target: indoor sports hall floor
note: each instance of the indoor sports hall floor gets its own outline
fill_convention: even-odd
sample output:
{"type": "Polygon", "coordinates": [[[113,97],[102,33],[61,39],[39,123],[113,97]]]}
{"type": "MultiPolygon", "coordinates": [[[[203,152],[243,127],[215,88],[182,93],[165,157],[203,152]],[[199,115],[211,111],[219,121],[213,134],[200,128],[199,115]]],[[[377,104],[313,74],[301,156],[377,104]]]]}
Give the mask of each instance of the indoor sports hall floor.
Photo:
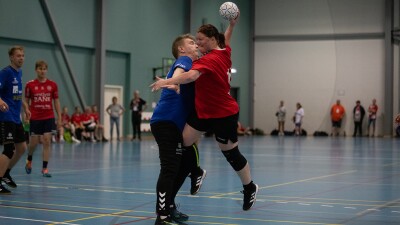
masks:
{"type": "MultiPolygon", "coordinates": [[[[190,215],[190,219],[186,224],[227,224],[320,225],[324,224],[335,225],[339,224],[358,225],[400,225],[400,139],[383,138],[279,137],[240,137],[240,149],[250,162],[254,180],[260,187],[257,202],[253,209],[245,212],[241,210],[242,188],[238,178],[217,148],[213,138],[202,138],[200,145],[202,167],[208,172],[200,193],[194,197],[189,195],[189,178],[184,185],[176,201],[180,203],[180,210],[190,215]]],[[[24,158],[19,162],[11,173],[19,186],[13,190],[12,195],[0,196],[0,225],[72,224],[91,225],[131,225],[154,224],[155,186],[159,170],[158,152],[155,142],[150,137],[145,140],[132,142],[128,141],[106,143],[54,144],[52,157],[49,166],[53,178],[45,178],[40,175],[41,159],[41,150],[37,150],[33,159],[33,172],[29,175],[24,173],[24,158]]]]}

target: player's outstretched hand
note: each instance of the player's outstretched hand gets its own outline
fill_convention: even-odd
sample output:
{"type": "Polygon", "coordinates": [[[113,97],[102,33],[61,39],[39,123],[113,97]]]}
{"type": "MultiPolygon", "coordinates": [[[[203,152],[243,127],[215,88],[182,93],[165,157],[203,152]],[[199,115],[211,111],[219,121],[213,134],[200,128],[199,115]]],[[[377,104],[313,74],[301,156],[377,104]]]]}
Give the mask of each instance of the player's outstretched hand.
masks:
{"type": "Polygon", "coordinates": [[[153,92],[157,91],[162,88],[167,84],[165,84],[165,80],[159,77],[156,77],[156,79],[157,81],[150,85],[150,88],[152,89],[152,93],[153,92]]]}

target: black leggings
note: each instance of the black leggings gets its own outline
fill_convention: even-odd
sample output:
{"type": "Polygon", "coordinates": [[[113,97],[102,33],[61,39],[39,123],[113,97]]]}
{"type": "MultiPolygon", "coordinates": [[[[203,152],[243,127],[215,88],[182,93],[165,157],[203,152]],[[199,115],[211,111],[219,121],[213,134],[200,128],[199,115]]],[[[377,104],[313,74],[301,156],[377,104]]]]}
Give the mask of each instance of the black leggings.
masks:
{"type": "Polygon", "coordinates": [[[131,121],[133,130],[133,138],[137,137],[136,136],[137,133],[139,139],[140,137],[141,139],[141,114],[138,112],[132,111],[131,117],[131,121]]]}
{"type": "Polygon", "coordinates": [[[172,198],[176,195],[177,190],[179,190],[180,186],[178,187],[176,183],[176,178],[180,170],[181,161],[182,157],[182,149],[183,145],[182,132],[174,123],[170,122],[157,122],[151,124],[151,130],[154,136],[159,148],[159,153],[160,163],[161,167],[157,183],[156,192],[157,190],[156,210],[157,214],[161,216],[169,216],[169,209],[170,205],[174,202],[172,198]]]}

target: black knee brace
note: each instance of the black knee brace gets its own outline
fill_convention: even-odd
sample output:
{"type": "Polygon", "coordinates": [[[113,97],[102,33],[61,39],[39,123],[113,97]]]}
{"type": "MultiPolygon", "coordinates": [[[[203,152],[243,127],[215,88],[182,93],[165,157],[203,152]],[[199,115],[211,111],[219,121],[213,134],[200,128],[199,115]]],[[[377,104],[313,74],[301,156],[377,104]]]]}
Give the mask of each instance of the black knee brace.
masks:
{"type": "Polygon", "coordinates": [[[13,143],[11,144],[5,144],[4,146],[3,155],[7,156],[10,160],[13,156],[15,151],[15,147],[13,143]]]}
{"type": "Polygon", "coordinates": [[[222,151],[223,155],[225,156],[227,160],[234,169],[235,171],[239,171],[243,169],[246,166],[247,162],[246,158],[241,154],[238,148],[238,146],[236,146],[236,147],[230,150],[226,151],[222,151]]]}

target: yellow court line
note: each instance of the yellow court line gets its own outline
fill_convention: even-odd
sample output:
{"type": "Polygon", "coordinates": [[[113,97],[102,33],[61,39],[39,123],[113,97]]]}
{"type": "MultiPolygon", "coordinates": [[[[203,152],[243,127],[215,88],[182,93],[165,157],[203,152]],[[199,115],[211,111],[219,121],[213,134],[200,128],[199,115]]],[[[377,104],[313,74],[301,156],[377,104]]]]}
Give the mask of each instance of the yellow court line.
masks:
{"type": "MultiPolygon", "coordinates": [[[[277,187],[287,185],[304,182],[314,180],[316,180],[329,177],[335,176],[352,173],[356,172],[358,170],[350,170],[352,171],[348,171],[340,173],[331,174],[322,176],[314,177],[306,179],[294,181],[284,183],[273,185],[268,186],[264,187],[260,187],[259,190],[264,189],[274,188],[277,187]]],[[[232,193],[227,193],[214,196],[210,196],[210,197],[214,197],[216,198],[222,196],[235,194],[238,192],[230,192],[232,193]]]]}
{"type": "MultiPolygon", "coordinates": [[[[77,219],[65,221],[61,222],[63,223],[70,223],[80,221],[92,219],[99,218],[103,217],[114,216],[127,213],[134,211],[132,210],[124,210],[124,211],[108,214],[97,215],[95,216],[88,217],[77,219]]],[[[56,225],[54,224],[46,224],[49,225],[56,225]]]]}

